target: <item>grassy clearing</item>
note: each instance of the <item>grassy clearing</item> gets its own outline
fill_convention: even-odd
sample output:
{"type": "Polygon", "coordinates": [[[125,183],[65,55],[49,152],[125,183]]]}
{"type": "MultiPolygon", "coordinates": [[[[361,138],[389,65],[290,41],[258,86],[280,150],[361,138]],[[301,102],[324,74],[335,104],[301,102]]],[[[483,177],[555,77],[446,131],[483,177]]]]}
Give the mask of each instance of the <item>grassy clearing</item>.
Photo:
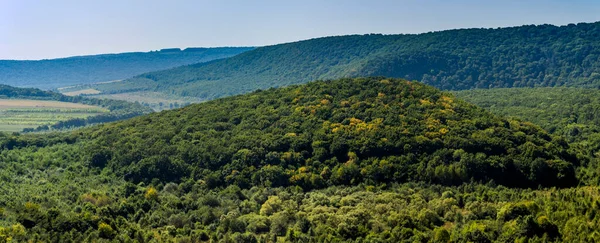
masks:
{"type": "Polygon", "coordinates": [[[100,94],[101,92],[101,91],[94,89],[86,89],[82,90],[68,92],[64,92],[63,94],[69,96],[76,96],[84,94],[88,95],[92,94],[100,94]]]}
{"type": "Polygon", "coordinates": [[[38,126],[34,125],[14,125],[4,124],[0,124],[0,131],[11,132],[19,132],[26,128],[35,128],[38,126]]]}
{"type": "MultiPolygon", "coordinates": [[[[69,86],[57,88],[56,90],[61,93],[66,95],[70,95],[67,93],[75,93],[84,91],[88,91],[95,90],[99,92],[91,94],[98,94],[102,92],[91,87],[94,85],[100,85],[116,83],[123,81],[124,80],[111,80],[113,81],[97,82],[98,83],[85,84],[69,86]]],[[[83,94],[87,94],[85,93],[80,93],[83,94]]],[[[73,95],[77,95],[79,94],[75,94],[73,95]]]]}
{"type": "Polygon", "coordinates": [[[122,100],[133,102],[137,101],[141,103],[157,103],[161,102],[168,103],[178,102],[182,103],[187,102],[200,102],[201,99],[193,97],[170,96],[164,93],[144,91],[138,92],[133,92],[114,94],[109,94],[95,95],[92,97],[102,98],[106,98],[122,100]]]}
{"type": "Polygon", "coordinates": [[[74,103],[51,101],[27,100],[14,100],[0,99],[0,131],[21,131],[25,128],[35,128],[42,125],[51,125],[61,121],[77,118],[84,118],[102,113],[108,112],[108,110],[100,107],[74,103]]]}
{"type": "Polygon", "coordinates": [[[104,98],[118,100],[122,100],[130,102],[138,102],[144,104],[157,111],[169,109],[177,108],[186,104],[194,103],[198,103],[203,101],[202,99],[194,97],[186,97],[170,95],[163,93],[158,92],[142,91],[133,92],[114,94],[107,94],[93,95],[89,97],[98,98],[104,98]]]}
{"type": "Polygon", "coordinates": [[[89,105],[74,103],[55,101],[32,100],[16,99],[0,99],[0,110],[6,109],[17,108],[55,108],[78,109],[94,109],[103,110],[103,108],[98,107],[89,105]]]}

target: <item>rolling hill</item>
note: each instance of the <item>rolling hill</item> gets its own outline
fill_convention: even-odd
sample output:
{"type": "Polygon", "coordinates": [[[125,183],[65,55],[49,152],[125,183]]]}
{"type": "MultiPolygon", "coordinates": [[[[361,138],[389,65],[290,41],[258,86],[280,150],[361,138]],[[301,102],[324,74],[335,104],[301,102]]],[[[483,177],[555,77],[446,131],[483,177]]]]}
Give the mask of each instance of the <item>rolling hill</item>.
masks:
{"type": "Polygon", "coordinates": [[[311,80],[363,76],[385,76],[417,80],[444,90],[459,90],[477,88],[490,88],[556,86],[600,87],[600,30],[600,22],[592,23],[571,24],[566,26],[538,25],[491,29],[460,29],[412,35],[361,35],[328,37],[258,48],[231,58],[143,74],[119,83],[98,85],[94,87],[106,94],[146,91],[160,92],[172,95],[196,97],[206,100],[263,89],[307,82],[311,80]]]}
{"type": "Polygon", "coordinates": [[[68,86],[126,79],[142,73],[213,60],[233,56],[252,49],[251,47],[224,47],[220,48],[188,48],[184,50],[176,49],[164,49],[159,51],[96,55],[32,61],[0,60],[0,84],[4,84],[19,87],[33,87],[43,89],[54,89],[68,86]]]}
{"type": "MultiPolygon", "coordinates": [[[[111,159],[101,163],[115,168],[120,167],[126,177],[136,182],[158,179],[165,181],[180,181],[182,177],[202,175],[204,170],[220,171],[216,175],[229,175],[229,180],[218,180],[215,184],[230,183],[243,187],[267,184],[276,186],[289,185],[290,178],[250,180],[253,174],[270,174],[262,166],[282,164],[289,169],[304,167],[298,176],[307,180],[320,174],[325,168],[347,174],[332,179],[332,184],[354,184],[365,180],[380,181],[417,181],[440,182],[446,184],[461,183],[470,178],[483,181],[494,180],[498,183],[514,186],[561,185],[572,185],[574,177],[568,172],[574,157],[565,152],[567,148],[544,131],[534,126],[502,120],[481,109],[463,102],[426,85],[404,81],[372,78],[368,79],[346,79],[329,82],[315,82],[305,86],[293,86],[289,88],[256,92],[249,95],[226,98],[169,112],[146,116],[111,125],[97,127],[94,133],[99,151],[91,148],[87,150],[111,159]],[[388,171],[396,173],[371,177],[357,172],[364,170],[380,173],[373,167],[383,159],[392,164],[388,171]],[[545,172],[529,172],[531,163],[547,163],[545,172]],[[470,171],[472,160],[477,154],[480,171],[470,171]],[[543,175],[553,179],[549,181],[533,175],[543,175]],[[134,141],[153,141],[152,145],[134,141]],[[190,150],[181,154],[181,147],[190,150]],[[181,143],[170,144],[174,139],[181,143]],[[513,174],[507,181],[507,174],[513,174]],[[565,176],[559,180],[558,174],[565,176]]],[[[323,186],[299,179],[298,185],[310,188],[323,186]]],[[[205,174],[207,179],[214,174],[205,174]]]]}
{"type": "Polygon", "coordinates": [[[598,186],[578,179],[590,159],[560,137],[553,136],[531,123],[504,119],[422,83],[382,78],[356,78],[316,82],[283,88],[263,90],[65,133],[10,135],[0,133],[0,179],[0,191],[8,192],[0,200],[0,238],[20,241],[51,238],[58,241],[232,241],[237,242],[276,241],[360,241],[397,242],[401,240],[466,242],[513,241],[520,239],[547,241],[594,239],[593,226],[600,216],[590,213],[598,208],[600,197],[598,186]]]}

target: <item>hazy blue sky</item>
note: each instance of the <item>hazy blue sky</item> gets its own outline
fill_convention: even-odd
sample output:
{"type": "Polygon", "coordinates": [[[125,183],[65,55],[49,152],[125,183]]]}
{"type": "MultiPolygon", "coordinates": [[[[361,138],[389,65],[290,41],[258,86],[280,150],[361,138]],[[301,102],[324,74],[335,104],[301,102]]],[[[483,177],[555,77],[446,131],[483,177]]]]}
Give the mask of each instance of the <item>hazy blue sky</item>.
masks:
{"type": "Polygon", "coordinates": [[[37,59],[89,54],[146,51],[170,47],[251,46],[267,45],[325,36],[370,33],[418,33],[436,30],[477,27],[494,27],[549,23],[559,25],[582,22],[600,21],[600,0],[500,0],[496,1],[474,0],[267,0],[216,0],[212,1],[194,0],[36,0],[0,0],[0,59],[37,59]]]}

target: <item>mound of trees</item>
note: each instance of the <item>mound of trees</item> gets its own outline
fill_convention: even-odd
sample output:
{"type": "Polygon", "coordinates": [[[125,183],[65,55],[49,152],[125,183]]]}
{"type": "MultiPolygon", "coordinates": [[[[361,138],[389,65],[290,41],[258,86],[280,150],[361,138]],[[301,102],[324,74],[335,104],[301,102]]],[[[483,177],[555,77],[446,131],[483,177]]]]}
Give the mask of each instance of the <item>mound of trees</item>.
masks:
{"type": "Polygon", "coordinates": [[[299,186],[305,189],[320,188],[332,185],[355,185],[363,182],[376,183],[422,181],[451,185],[459,184],[473,180],[519,187],[558,186],[562,187],[576,185],[574,167],[582,161],[571,151],[565,140],[551,135],[531,124],[503,119],[423,84],[402,80],[378,78],[361,78],[314,82],[307,85],[256,92],[246,95],[228,98],[94,128],[94,144],[86,149],[92,158],[98,153],[109,153],[107,165],[123,174],[126,179],[136,183],[156,180],[177,182],[187,178],[205,180],[208,185],[236,185],[242,188],[254,186],[299,186]]]}

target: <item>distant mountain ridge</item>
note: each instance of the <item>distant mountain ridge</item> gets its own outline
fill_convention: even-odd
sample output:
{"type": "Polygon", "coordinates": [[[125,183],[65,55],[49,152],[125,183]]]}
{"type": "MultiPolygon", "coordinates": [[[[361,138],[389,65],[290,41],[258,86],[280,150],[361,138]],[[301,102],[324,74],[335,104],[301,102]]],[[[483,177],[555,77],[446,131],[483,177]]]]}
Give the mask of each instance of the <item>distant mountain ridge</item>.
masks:
{"type": "Polygon", "coordinates": [[[30,61],[26,60],[0,60],[0,83],[20,87],[32,87],[44,89],[53,89],[67,86],[125,79],[142,73],[160,70],[223,58],[227,58],[252,49],[254,47],[219,47],[217,48],[187,48],[183,50],[176,48],[162,49],[158,51],[92,55],[30,61]]]}
{"type": "Polygon", "coordinates": [[[119,93],[146,90],[210,99],[268,88],[308,82],[317,79],[333,79],[343,77],[376,76],[396,77],[420,81],[445,90],[458,90],[476,88],[562,86],[600,87],[600,22],[592,23],[571,24],[567,26],[537,25],[491,29],[460,29],[412,35],[359,35],[327,37],[258,48],[231,58],[143,74],[119,84],[102,84],[95,88],[106,93],[119,93]]]}

